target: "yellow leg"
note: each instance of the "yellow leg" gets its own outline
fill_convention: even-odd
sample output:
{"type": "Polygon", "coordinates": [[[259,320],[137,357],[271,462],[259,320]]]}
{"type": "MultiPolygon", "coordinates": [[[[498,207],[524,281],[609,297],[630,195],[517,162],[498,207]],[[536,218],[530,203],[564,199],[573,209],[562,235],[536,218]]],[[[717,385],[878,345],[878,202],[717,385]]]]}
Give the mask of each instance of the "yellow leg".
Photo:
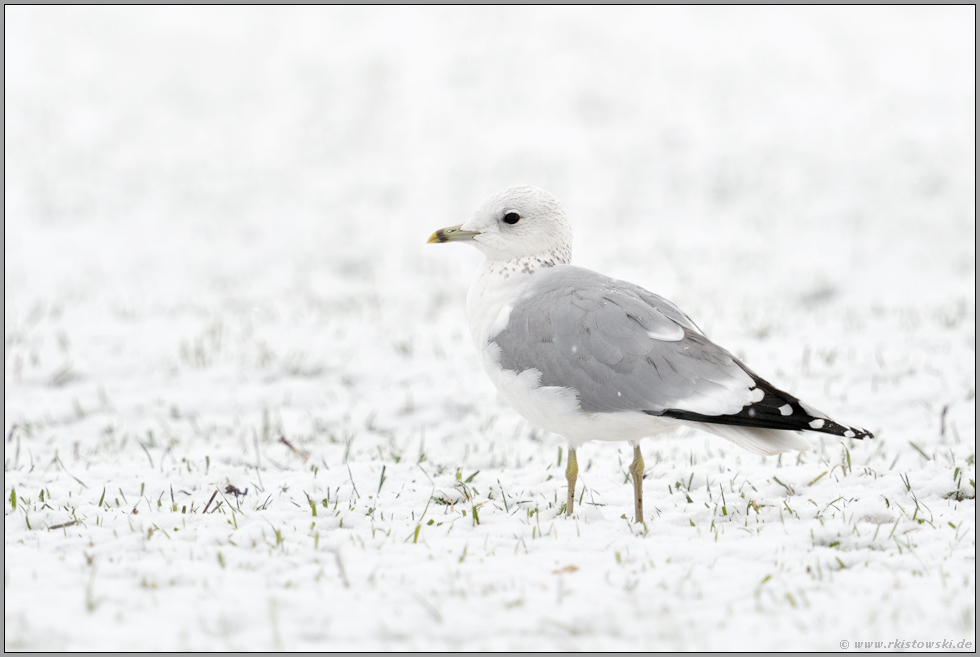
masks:
{"type": "Polygon", "coordinates": [[[643,523],[642,492],[642,487],[644,468],[644,463],[639,445],[634,446],[634,459],[630,467],[630,473],[633,479],[635,503],[635,523],[643,523]]]}
{"type": "Polygon", "coordinates": [[[569,517],[573,514],[575,489],[578,471],[576,451],[570,448],[569,451],[566,472],[566,477],[568,484],[568,498],[566,508],[566,516],[569,517]]]}

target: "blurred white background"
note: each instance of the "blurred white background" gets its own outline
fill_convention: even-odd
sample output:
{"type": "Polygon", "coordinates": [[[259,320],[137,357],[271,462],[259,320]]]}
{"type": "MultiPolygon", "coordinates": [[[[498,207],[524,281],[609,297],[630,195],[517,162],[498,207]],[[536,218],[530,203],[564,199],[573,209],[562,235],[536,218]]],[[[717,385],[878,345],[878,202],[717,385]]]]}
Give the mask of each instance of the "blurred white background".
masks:
{"type": "MultiPolygon", "coordinates": [[[[582,257],[649,264],[695,245],[738,250],[751,262],[778,250],[826,284],[847,274],[908,268],[925,271],[934,285],[949,285],[942,269],[972,267],[971,240],[958,237],[973,226],[974,142],[974,26],[971,7],[849,8],[422,8],[50,8],[8,8],[5,32],[5,200],[8,273],[65,270],[74,279],[78,267],[141,269],[151,278],[189,266],[238,277],[241,258],[228,253],[247,251],[250,267],[295,268],[297,259],[320,262],[324,243],[344,239],[354,260],[367,261],[367,242],[398,258],[435,227],[464,220],[486,194],[511,183],[538,184],[564,200],[575,221],[582,257]],[[151,243],[157,256],[136,266],[59,253],[59,267],[21,229],[40,227],[47,237],[105,234],[112,246],[151,243]],[[607,239],[610,229],[643,235],[643,239],[607,239]],[[746,237],[733,246],[729,232],[746,237]],[[720,231],[724,244],[709,244],[720,231]]],[[[706,272],[711,288],[731,274],[706,272]]],[[[110,259],[146,258],[129,248],[110,259]]],[[[858,280],[886,288],[891,276],[858,280]]],[[[902,293],[875,288],[874,296],[902,293]]]]}

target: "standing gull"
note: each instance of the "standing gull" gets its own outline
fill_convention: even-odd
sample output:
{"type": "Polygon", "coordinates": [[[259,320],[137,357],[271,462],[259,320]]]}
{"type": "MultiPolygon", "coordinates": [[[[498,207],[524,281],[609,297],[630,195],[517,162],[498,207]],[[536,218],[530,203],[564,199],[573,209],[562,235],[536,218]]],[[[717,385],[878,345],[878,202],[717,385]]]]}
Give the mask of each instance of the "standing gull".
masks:
{"type": "Polygon", "coordinates": [[[636,285],[571,265],[571,229],[561,205],[550,193],[532,186],[517,186],[490,195],[467,223],[435,231],[428,243],[464,241],[475,245],[486,257],[470,285],[466,307],[471,333],[485,370],[505,400],[532,424],[564,436],[570,445],[566,473],[568,484],[567,515],[572,515],[577,472],[576,448],[591,440],[628,441],[635,451],[630,469],[635,495],[635,522],[643,522],[642,495],[643,461],[639,441],[686,424],[713,433],[759,455],[809,449],[809,442],[797,432],[811,431],[858,439],[873,438],[869,431],[840,424],[761,378],[730,353],[711,342],[689,317],[667,300],[636,285]]]}

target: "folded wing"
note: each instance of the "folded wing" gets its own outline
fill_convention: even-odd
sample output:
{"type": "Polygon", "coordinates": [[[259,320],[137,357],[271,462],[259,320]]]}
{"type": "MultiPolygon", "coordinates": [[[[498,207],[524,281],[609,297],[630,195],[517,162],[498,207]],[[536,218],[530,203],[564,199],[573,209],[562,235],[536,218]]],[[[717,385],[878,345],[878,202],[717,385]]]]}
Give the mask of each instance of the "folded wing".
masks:
{"type": "Polygon", "coordinates": [[[541,372],[540,385],[572,388],[577,392],[582,411],[596,413],[631,411],[695,422],[762,429],[815,431],[856,438],[870,437],[870,432],[838,424],[757,376],[727,351],[711,342],[685,314],[670,302],[635,285],[577,267],[563,265],[542,272],[511,310],[506,325],[489,340],[500,348],[500,366],[519,373],[532,368],[541,372]]]}

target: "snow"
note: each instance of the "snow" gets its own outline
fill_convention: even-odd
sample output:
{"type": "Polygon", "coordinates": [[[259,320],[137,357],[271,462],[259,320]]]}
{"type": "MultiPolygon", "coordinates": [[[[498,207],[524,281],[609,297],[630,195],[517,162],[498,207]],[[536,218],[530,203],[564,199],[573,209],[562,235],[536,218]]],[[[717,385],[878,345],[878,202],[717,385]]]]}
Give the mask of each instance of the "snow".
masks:
{"type": "Polygon", "coordinates": [[[5,9],[5,648],[36,650],[478,650],[829,650],[866,641],[969,641],[975,649],[975,7],[826,8],[111,8],[13,7],[5,9]],[[563,439],[528,426],[498,398],[480,366],[466,327],[464,298],[479,253],[424,244],[432,230],[464,221],[488,193],[511,184],[536,184],[560,197],[575,228],[575,262],[665,295],[760,375],[839,420],[873,430],[876,441],[821,440],[800,456],[756,457],[708,434],[682,432],[644,442],[646,526],[633,526],[628,445],[596,443],[578,451],[583,498],[573,519],[558,515],[565,493],[563,439]]]}

